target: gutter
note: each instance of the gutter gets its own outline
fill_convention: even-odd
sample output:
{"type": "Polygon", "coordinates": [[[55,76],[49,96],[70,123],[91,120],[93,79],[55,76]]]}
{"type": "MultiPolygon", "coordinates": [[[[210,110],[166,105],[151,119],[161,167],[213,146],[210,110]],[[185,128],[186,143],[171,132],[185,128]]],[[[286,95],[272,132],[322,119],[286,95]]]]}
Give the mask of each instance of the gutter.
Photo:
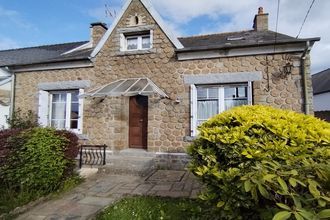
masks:
{"type": "Polygon", "coordinates": [[[309,53],[311,49],[313,44],[312,45],[310,41],[306,41],[306,46],[304,51],[301,57],[301,73],[303,81],[303,85],[304,99],[304,110],[306,115],[310,114],[309,106],[308,101],[308,96],[307,81],[306,70],[305,65],[306,57],[309,53]]]}
{"type": "Polygon", "coordinates": [[[179,53],[184,52],[194,52],[212,50],[225,49],[240,48],[244,48],[253,47],[274,45],[275,42],[277,44],[275,45],[285,45],[290,43],[295,44],[297,44],[307,42],[313,42],[321,40],[319,39],[321,38],[317,37],[316,38],[302,39],[283,40],[273,41],[266,41],[253,43],[237,44],[226,44],[210,46],[187,47],[180,49],[175,49],[175,52],[179,53]]]}

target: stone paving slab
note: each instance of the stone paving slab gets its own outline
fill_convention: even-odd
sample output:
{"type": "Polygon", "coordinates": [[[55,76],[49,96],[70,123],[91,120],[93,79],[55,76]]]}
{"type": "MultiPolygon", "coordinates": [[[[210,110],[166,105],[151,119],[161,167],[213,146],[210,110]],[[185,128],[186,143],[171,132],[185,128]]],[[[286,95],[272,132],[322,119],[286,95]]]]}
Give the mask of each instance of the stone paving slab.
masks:
{"type": "Polygon", "coordinates": [[[86,181],[74,189],[58,198],[48,201],[33,208],[29,211],[19,216],[17,219],[22,220],[77,220],[83,220],[92,218],[95,214],[109,205],[128,195],[147,195],[169,197],[177,198],[181,197],[192,198],[196,198],[201,188],[201,184],[194,178],[192,174],[187,171],[179,171],[159,170],[146,177],[136,177],[132,176],[97,174],[86,179],[86,181]]]}
{"type": "Polygon", "coordinates": [[[94,205],[101,206],[105,206],[113,202],[114,202],[115,199],[111,198],[107,198],[93,197],[86,197],[84,198],[78,202],[79,204],[94,205]]]}
{"type": "Polygon", "coordinates": [[[156,182],[180,182],[184,176],[187,172],[186,171],[182,171],[164,170],[157,170],[156,172],[147,179],[147,181],[156,182]]]}

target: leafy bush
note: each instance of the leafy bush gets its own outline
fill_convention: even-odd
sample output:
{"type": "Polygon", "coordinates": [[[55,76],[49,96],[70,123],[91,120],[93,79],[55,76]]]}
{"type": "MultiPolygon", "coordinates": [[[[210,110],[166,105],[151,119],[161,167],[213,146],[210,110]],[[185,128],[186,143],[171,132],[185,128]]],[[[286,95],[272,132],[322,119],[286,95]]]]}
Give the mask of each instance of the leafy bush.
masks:
{"type": "Polygon", "coordinates": [[[39,126],[38,120],[38,116],[32,111],[30,110],[26,112],[22,112],[22,110],[18,108],[12,115],[12,117],[8,118],[7,117],[7,122],[10,128],[21,129],[27,129],[37,127],[39,126]]]}
{"type": "Polygon", "coordinates": [[[72,132],[64,130],[58,130],[60,131],[56,131],[56,134],[61,137],[67,140],[68,140],[65,145],[64,150],[64,156],[68,162],[64,171],[63,177],[64,179],[73,175],[74,174],[74,170],[76,166],[76,162],[75,160],[79,152],[79,145],[78,138],[76,134],[72,132]]]}
{"type": "Polygon", "coordinates": [[[218,115],[201,125],[199,129],[199,135],[189,149],[192,160],[190,165],[192,172],[206,184],[207,189],[200,197],[218,207],[219,214],[224,219],[283,219],[294,218],[298,220],[307,219],[321,219],[330,218],[330,195],[329,191],[330,175],[330,124],[310,116],[264,106],[242,106],[218,115]]]}
{"type": "Polygon", "coordinates": [[[31,190],[36,190],[47,193],[53,191],[58,188],[63,176],[64,171],[68,163],[64,156],[64,150],[68,140],[57,135],[55,130],[48,128],[32,128],[34,129],[24,131],[17,136],[11,137],[9,141],[12,149],[12,151],[3,169],[2,168],[5,181],[11,186],[20,188],[22,191],[31,190]]]}

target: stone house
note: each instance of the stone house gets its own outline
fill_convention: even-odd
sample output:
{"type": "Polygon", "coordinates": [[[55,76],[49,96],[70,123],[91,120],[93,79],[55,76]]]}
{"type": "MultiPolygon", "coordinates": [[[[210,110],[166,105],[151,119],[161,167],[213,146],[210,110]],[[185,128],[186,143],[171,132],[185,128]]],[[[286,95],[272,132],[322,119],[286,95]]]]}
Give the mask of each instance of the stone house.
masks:
{"type": "Polygon", "coordinates": [[[91,23],[91,37],[89,41],[42,46],[12,50],[0,51],[0,67],[5,67],[12,73],[15,84],[13,109],[32,110],[38,114],[40,123],[45,126],[51,126],[61,129],[69,129],[79,133],[85,144],[106,144],[111,151],[116,152],[130,148],[143,149],[161,154],[176,155],[183,153],[197,132],[196,128],[201,123],[216,114],[239,105],[261,104],[313,114],[309,53],[314,43],[320,38],[299,39],[268,30],[268,16],[261,7],[254,18],[252,30],[177,38],[173,35],[160,16],[147,0],[128,0],[109,28],[103,23],[91,23]]]}

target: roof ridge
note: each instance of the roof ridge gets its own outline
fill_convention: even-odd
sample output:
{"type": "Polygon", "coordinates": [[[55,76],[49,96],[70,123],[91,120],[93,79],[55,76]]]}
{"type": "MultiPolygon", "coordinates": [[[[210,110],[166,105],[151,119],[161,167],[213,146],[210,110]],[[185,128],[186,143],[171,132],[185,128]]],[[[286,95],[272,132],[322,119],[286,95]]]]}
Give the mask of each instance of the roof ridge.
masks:
{"type": "Polygon", "coordinates": [[[64,45],[78,43],[85,43],[89,41],[75,41],[73,42],[60,43],[50,44],[40,45],[36,46],[26,47],[16,48],[10,49],[0,50],[0,52],[16,51],[19,50],[30,49],[43,47],[52,46],[64,45]]]}
{"type": "MultiPolygon", "coordinates": [[[[330,70],[330,67],[326,69],[325,69],[314,74],[312,76],[316,76],[317,75],[328,71],[328,70],[330,70]]],[[[330,72],[330,71],[329,72],[330,72]]]]}
{"type": "Polygon", "coordinates": [[[203,37],[215,35],[221,35],[232,34],[242,32],[250,32],[255,31],[251,29],[249,30],[234,31],[226,32],[213,33],[205,34],[200,34],[188,36],[182,37],[178,37],[179,39],[188,38],[194,38],[203,37]]]}

